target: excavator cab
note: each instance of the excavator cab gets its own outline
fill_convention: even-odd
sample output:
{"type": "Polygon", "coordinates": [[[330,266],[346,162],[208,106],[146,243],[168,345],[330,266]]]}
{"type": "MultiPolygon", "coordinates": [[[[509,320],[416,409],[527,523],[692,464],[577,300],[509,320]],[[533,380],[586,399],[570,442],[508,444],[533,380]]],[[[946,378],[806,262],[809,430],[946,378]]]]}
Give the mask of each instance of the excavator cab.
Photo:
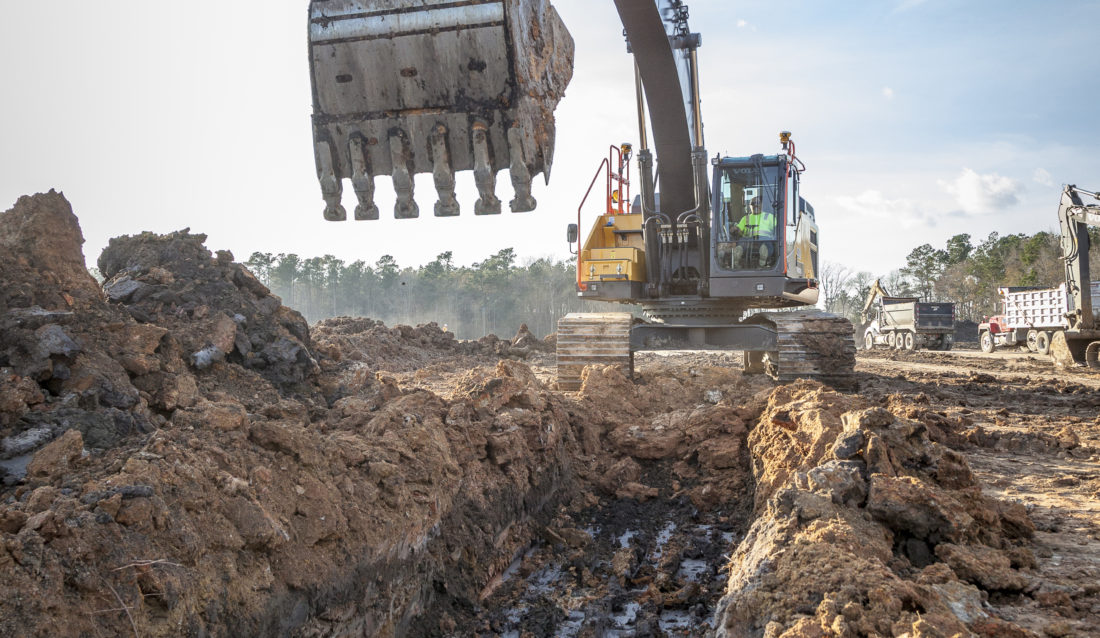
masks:
{"type": "Polygon", "coordinates": [[[807,285],[818,277],[818,230],[812,206],[800,196],[800,177],[803,167],[793,152],[769,156],[731,157],[713,159],[712,219],[713,257],[711,264],[710,290],[712,295],[733,297],[745,294],[773,293],[772,305],[811,305],[816,302],[817,289],[807,285]],[[745,287],[751,281],[751,290],[745,287]]]}

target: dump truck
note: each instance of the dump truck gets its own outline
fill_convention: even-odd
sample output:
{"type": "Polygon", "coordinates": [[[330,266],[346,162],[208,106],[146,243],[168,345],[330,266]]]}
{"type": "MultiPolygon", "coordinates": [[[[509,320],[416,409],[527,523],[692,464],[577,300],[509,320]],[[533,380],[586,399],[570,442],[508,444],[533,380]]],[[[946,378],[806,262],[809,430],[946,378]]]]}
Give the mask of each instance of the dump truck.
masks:
{"type": "Polygon", "coordinates": [[[922,302],[919,297],[890,297],[877,279],[872,287],[862,312],[863,332],[863,345],[866,350],[882,347],[912,351],[923,349],[946,351],[951,349],[954,343],[955,323],[955,304],[948,302],[922,302]]]}
{"type": "MultiPolygon", "coordinates": [[[[623,28],[608,26],[608,37],[622,34],[633,61],[621,70],[636,81],[633,99],[598,99],[592,105],[638,121],[638,143],[611,143],[588,189],[603,180],[603,197],[583,197],[584,184],[574,184],[581,204],[566,234],[577,261],[576,292],[582,299],[640,306],[645,318],[639,323],[630,312],[571,314],[558,323],[558,387],[575,391],[587,365],[614,365],[632,373],[634,351],[659,344],[686,347],[726,346],[744,350],[745,370],[779,379],[812,378],[837,385],[852,384],[855,359],[854,329],[847,319],[819,312],[750,312],[814,307],[819,299],[819,228],[813,206],[802,196],[801,179],[805,168],[789,131],[779,133],[781,149],[768,153],[711,157],[704,141],[699,54],[703,37],[690,29],[688,5],[681,0],[612,0],[623,28]],[[585,200],[598,210],[586,236],[581,236],[585,200]]],[[[349,216],[343,205],[343,183],[349,180],[357,200],[355,220],[376,220],[375,176],[389,176],[396,192],[395,218],[418,217],[413,177],[430,173],[436,190],[435,216],[458,216],[463,205],[455,197],[456,172],[471,171],[479,194],[474,215],[501,214],[495,175],[507,169],[515,196],[508,207],[516,214],[535,209],[531,180],[540,173],[549,180],[556,128],[553,113],[571,78],[574,58],[573,39],[549,0],[311,0],[309,18],[314,151],[326,220],[343,223],[349,216]]]]}
{"type": "MultiPolygon", "coordinates": [[[[1064,283],[1055,288],[1027,287],[999,287],[998,291],[1001,297],[1002,314],[988,318],[979,325],[979,340],[982,351],[989,353],[1000,347],[1026,347],[1029,351],[1047,355],[1055,335],[1069,328],[1069,297],[1067,287],[1064,283]]],[[[1100,313],[1100,281],[1091,282],[1091,295],[1093,314],[1100,313]]]]}

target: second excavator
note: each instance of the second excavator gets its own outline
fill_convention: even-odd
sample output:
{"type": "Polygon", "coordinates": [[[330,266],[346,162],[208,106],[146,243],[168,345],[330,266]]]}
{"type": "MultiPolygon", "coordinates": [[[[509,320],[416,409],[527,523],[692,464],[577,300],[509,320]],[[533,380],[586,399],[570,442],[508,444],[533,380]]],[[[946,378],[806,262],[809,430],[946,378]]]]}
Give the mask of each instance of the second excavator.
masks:
{"type": "MultiPolygon", "coordinates": [[[[570,314],[558,325],[558,384],[563,389],[577,389],[586,365],[617,365],[632,372],[634,351],[647,348],[724,346],[743,350],[747,373],[765,373],[777,379],[814,378],[838,386],[851,386],[855,356],[854,329],[847,319],[805,309],[818,303],[819,230],[813,207],[800,195],[803,166],[789,132],[781,132],[779,153],[710,158],[705,148],[698,56],[703,38],[690,30],[688,6],[680,0],[614,0],[634,62],[639,145],[611,145],[567,233],[570,243],[577,243],[577,293],[584,299],[635,304],[643,317],[628,313],[570,314]],[[602,210],[584,241],[578,241],[584,204],[603,177],[602,210]]],[[[508,168],[515,195],[509,206],[514,213],[532,210],[531,179],[541,172],[549,179],[555,132],[553,112],[573,74],[573,40],[548,0],[313,0],[309,8],[315,154],[327,220],[343,220],[342,181],[349,178],[358,199],[356,219],[376,219],[374,175],[390,175],[397,193],[396,218],[417,217],[412,176],[431,172],[437,192],[436,216],[458,215],[454,172],[472,169],[479,194],[474,214],[498,214],[502,208],[495,192],[497,172],[508,168]]]]}

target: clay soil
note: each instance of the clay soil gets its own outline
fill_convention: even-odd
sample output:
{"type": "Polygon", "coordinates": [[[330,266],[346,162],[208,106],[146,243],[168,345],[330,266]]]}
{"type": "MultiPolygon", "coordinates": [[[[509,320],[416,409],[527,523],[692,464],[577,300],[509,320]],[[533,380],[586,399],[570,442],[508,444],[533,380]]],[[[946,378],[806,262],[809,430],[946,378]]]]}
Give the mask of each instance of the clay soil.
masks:
{"type": "Polygon", "coordinates": [[[579,393],[555,390],[553,344],[528,333],[461,343],[434,324],[388,327],[365,318],[338,318],[310,326],[224,252],[213,253],[191,232],[118,238],[98,259],[103,285],[86,275],[77,220],[61,194],[22,198],[0,222],[0,293],[0,636],[740,636],[767,637],[1100,636],[1100,377],[1015,353],[861,353],[857,366],[859,389],[839,391],[809,380],[786,384],[741,374],[739,352],[639,352],[633,378],[614,368],[589,367],[579,393]]]}

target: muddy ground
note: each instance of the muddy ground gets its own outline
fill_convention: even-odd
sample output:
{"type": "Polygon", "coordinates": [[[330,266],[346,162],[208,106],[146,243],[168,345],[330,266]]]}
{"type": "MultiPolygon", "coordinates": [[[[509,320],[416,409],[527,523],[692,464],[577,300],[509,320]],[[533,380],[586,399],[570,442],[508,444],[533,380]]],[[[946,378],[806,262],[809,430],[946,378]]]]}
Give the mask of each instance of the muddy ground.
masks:
{"type": "Polygon", "coordinates": [[[61,194],[22,198],[0,221],[0,334],[0,636],[738,636],[1087,636],[1100,634],[1100,375],[1055,369],[1038,356],[1009,353],[860,353],[858,390],[839,391],[810,381],[783,385],[742,373],[736,352],[640,352],[631,380],[614,368],[588,368],[579,393],[553,389],[553,343],[528,334],[461,343],[435,325],[388,327],[367,319],[339,318],[310,327],[225,252],[211,253],[191,232],[118,238],[98,260],[103,286],[86,275],[79,225],[61,194]]]}

